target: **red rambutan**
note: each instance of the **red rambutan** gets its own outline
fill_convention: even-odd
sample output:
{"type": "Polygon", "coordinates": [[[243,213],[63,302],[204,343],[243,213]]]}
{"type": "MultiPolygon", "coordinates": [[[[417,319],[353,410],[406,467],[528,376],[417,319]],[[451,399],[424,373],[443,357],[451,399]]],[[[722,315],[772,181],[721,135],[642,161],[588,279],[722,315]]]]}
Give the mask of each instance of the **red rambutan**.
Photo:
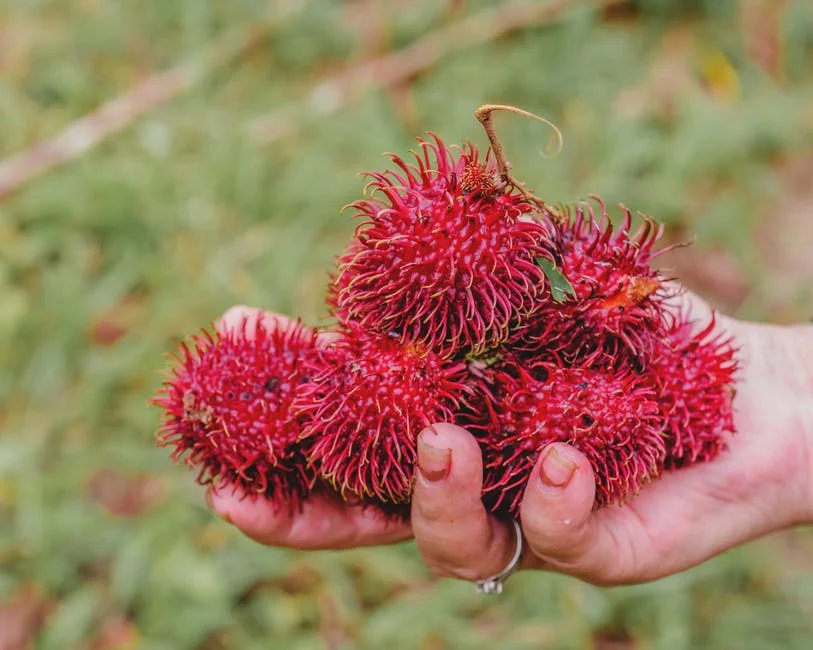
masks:
{"type": "Polygon", "coordinates": [[[370,174],[375,195],[352,205],[363,220],[345,254],[340,257],[331,300],[340,324],[355,323],[367,330],[393,335],[408,343],[420,342],[443,357],[459,357],[468,352],[479,353],[506,340],[510,329],[525,319],[544,291],[546,277],[535,259],[550,258],[548,227],[540,220],[528,218],[534,207],[518,192],[497,190],[493,161],[480,162],[477,151],[471,144],[454,153],[435,135],[434,142],[420,141],[421,153],[415,153],[416,164],[408,164],[395,155],[391,158],[397,169],[370,174]]]}
{"type": "Polygon", "coordinates": [[[549,291],[543,298],[544,306],[537,310],[526,328],[518,330],[512,341],[514,347],[532,354],[547,349],[556,351],[571,362],[581,364],[587,357],[602,357],[603,361],[614,361],[628,357],[630,352],[635,357],[647,357],[663,328],[664,316],[664,299],[669,295],[659,271],[651,267],[652,260],[659,252],[652,249],[663,231],[648,218],[637,232],[631,231],[632,215],[625,207],[623,221],[615,229],[610,221],[604,204],[596,198],[601,212],[597,221],[592,205],[581,203],[568,221],[555,229],[553,234],[558,270],[566,277],[573,291],[558,303],[549,291]]]}
{"type": "Polygon", "coordinates": [[[238,486],[248,494],[263,494],[279,506],[296,507],[310,491],[315,479],[315,471],[308,466],[300,440],[303,417],[291,410],[293,399],[305,383],[304,362],[316,349],[316,332],[300,324],[265,324],[259,317],[257,322],[244,320],[241,326],[214,333],[205,332],[193,338],[191,345],[184,343],[176,357],[176,364],[153,403],[164,409],[164,422],[157,435],[158,445],[174,447],[172,457],[198,469],[197,481],[204,485],[222,482],[238,486]]]}
{"type": "Polygon", "coordinates": [[[360,222],[331,279],[327,301],[341,329],[325,346],[317,346],[317,332],[302,325],[264,324],[261,318],[215,334],[204,333],[180,349],[175,365],[154,402],[165,410],[157,443],[174,448],[171,456],[197,468],[199,483],[226,482],[292,509],[300,505],[319,480],[332,487],[345,502],[367,504],[404,517],[411,503],[418,432],[438,421],[466,425],[477,436],[484,455],[483,502],[495,513],[517,517],[527,483],[541,451],[553,441],[570,444],[587,456],[596,476],[596,506],[625,501],[662,470],[715,458],[734,429],[732,406],[735,353],[730,340],[716,333],[714,321],[698,332],[685,313],[672,310],[666,300],[673,291],[651,263],[666,248],[655,249],[663,229],[649,219],[633,232],[631,212],[623,207],[623,220],[614,227],[602,202],[578,204],[573,215],[555,212],[512,176],[490,117],[496,109],[541,119],[527,112],[500,105],[485,105],[476,112],[493,149],[482,159],[474,145],[448,148],[439,137],[420,142],[413,163],[391,154],[391,170],[369,173],[371,194],[352,205],[360,222]]]}
{"type": "Polygon", "coordinates": [[[377,504],[393,512],[402,512],[386,506],[409,504],[411,495],[418,432],[434,422],[452,420],[465,391],[465,363],[448,363],[419,343],[402,346],[392,338],[368,333],[351,326],[309,362],[310,381],[297,397],[296,410],[307,415],[309,422],[302,435],[309,442],[309,458],[319,466],[322,477],[346,499],[377,504]]]}
{"type": "Polygon", "coordinates": [[[571,444],[587,456],[595,472],[596,484],[596,505],[623,501],[658,473],[665,451],[663,438],[664,420],[658,405],[658,396],[651,383],[632,371],[604,372],[586,367],[565,367],[554,361],[541,361],[528,368],[505,360],[488,370],[486,377],[478,383],[485,408],[468,423],[480,436],[484,459],[483,499],[489,510],[517,517],[527,481],[542,449],[553,441],[571,444]]]}
{"type": "Polygon", "coordinates": [[[658,385],[661,408],[667,421],[666,436],[667,455],[665,465],[670,468],[711,460],[726,448],[728,436],[735,431],[733,420],[733,381],[737,368],[735,349],[730,338],[715,331],[716,324],[713,318],[707,326],[699,330],[686,314],[681,312],[674,316],[666,338],[657,348],[649,373],[658,385]]]}

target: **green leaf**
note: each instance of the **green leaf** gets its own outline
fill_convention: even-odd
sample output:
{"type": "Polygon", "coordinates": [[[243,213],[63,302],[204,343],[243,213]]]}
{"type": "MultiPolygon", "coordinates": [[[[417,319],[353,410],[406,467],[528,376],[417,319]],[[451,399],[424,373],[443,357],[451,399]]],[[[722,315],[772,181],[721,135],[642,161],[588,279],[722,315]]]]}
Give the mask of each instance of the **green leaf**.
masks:
{"type": "Polygon", "coordinates": [[[570,298],[576,298],[575,290],[565,275],[557,269],[554,262],[546,258],[536,258],[536,262],[544,272],[550,283],[552,296],[555,301],[560,303],[564,302],[570,298]]]}

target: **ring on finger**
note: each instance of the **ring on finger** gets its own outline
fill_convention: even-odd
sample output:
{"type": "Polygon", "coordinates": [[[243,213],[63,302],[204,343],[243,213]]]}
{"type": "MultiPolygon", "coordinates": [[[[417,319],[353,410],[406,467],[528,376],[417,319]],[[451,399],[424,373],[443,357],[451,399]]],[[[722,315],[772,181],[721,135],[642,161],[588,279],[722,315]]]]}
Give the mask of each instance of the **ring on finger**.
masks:
{"type": "Polygon", "coordinates": [[[500,572],[488,578],[475,581],[475,586],[477,594],[502,594],[504,582],[518,570],[522,556],[523,546],[523,539],[521,526],[518,521],[512,519],[513,528],[515,535],[515,550],[507,566],[500,572]]]}

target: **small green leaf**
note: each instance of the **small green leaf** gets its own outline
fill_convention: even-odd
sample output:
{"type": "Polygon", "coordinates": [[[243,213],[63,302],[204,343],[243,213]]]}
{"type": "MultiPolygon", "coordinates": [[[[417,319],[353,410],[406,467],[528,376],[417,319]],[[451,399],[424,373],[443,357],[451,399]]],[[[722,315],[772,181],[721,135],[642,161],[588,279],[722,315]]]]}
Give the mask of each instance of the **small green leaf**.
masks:
{"type": "Polygon", "coordinates": [[[536,258],[536,262],[544,272],[550,283],[552,297],[557,302],[561,303],[566,301],[570,298],[576,298],[575,290],[565,275],[557,269],[555,263],[546,258],[536,258]]]}
{"type": "Polygon", "coordinates": [[[483,367],[490,367],[502,359],[502,355],[500,352],[492,350],[491,352],[487,351],[483,353],[477,354],[469,352],[466,356],[466,361],[470,363],[475,363],[480,365],[483,367]]]}

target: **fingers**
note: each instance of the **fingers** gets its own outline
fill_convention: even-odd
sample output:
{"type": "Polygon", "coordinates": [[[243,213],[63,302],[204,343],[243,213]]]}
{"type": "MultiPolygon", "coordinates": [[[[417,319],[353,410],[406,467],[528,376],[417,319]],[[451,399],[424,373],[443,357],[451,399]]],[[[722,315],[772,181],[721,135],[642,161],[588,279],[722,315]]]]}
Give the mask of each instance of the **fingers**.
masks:
{"type": "Polygon", "coordinates": [[[521,521],[527,544],[533,553],[559,569],[577,568],[586,562],[593,563],[596,552],[596,532],[595,523],[591,516],[595,493],[594,475],[586,457],[570,446],[560,443],[553,443],[543,450],[535,468],[529,479],[521,509],[521,521]]]}
{"type": "Polygon", "coordinates": [[[362,546],[388,544],[402,541],[411,537],[409,524],[393,517],[388,517],[373,508],[347,505],[328,495],[314,495],[304,502],[302,510],[291,513],[287,507],[280,507],[266,498],[247,496],[231,488],[212,488],[207,494],[207,502],[216,514],[239,529],[247,536],[262,544],[308,550],[332,549],[337,550],[362,546]]]}
{"type": "MultiPolygon", "coordinates": [[[[386,544],[411,538],[409,524],[381,513],[373,508],[348,505],[329,495],[315,494],[305,501],[301,510],[293,513],[284,505],[280,506],[265,498],[245,495],[231,488],[211,489],[207,492],[207,501],[216,514],[254,540],[264,544],[302,549],[342,549],[360,546],[386,544]]],[[[239,305],[229,309],[216,324],[218,331],[225,332],[241,328],[247,337],[254,337],[259,322],[268,328],[285,328],[293,325],[293,320],[285,316],[256,308],[239,305]]],[[[336,335],[322,332],[318,339],[323,343],[336,335]]]]}
{"type": "Polygon", "coordinates": [[[241,305],[237,305],[226,311],[216,325],[217,329],[222,332],[233,330],[244,327],[246,335],[249,339],[254,336],[258,322],[262,322],[267,328],[280,327],[284,328],[289,326],[294,321],[286,316],[267,311],[257,308],[241,305]]]}
{"type": "Polygon", "coordinates": [[[666,286],[669,294],[666,299],[666,305],[686,315],[701,329],[714,319],[717,330],[732,333],[740,329],[741,324],[730,317],[717,311],[704,299],[681,284],[674,282],[667,282],[666,286]]]}
{"type": "MultiPolygon", "coordinates": [[[[258,322],[262,322],[268,330],[276,327],[287,328],[293,326],[294,320],[284,315],[252,307],[237,305],[226,311],[216,324],[217,331],[224,332],[244,327],[247,338],[252,338],[255,334],[258,322]]],[[[319,331],[317,340],[319,345],[325,345],[338,336],[335,332],[319,331]]]]}
{"type": "Polygon", "coordinates": [[[512,529],[487,513],[481,501],[482,475],[482,461],[479,447],[475,439],[464,429],[450,424],[437,424],[421,433],[418,440],[418,465],[412,505],[412,529],[419,551],[428,567],[437,574],[471,580],[486,578],[501,572],[509,562],[515,550],[515,537],[512,529]]]}
{"type": "Polygon", "coordinates": [[[686,287],[676,282],[671,281],[664,284],[667,291],[666,304],[673,309],[687,313],[694,320],[700,323],[705,323],[709,322],[714,314],[712,307],[702,298],[686,287]]]}
{"type": "Polygon", "coordinates": [[[619,584],[636,577],[638,572],[633,546],[622,544],[626,540],[633,539],[633,529],[640,534],[632,511],[610,506],[597,512],[593,511],[595,488],[594,474],[587,458],[577,450],[563,443],[553,443],[543,450],[528,484],[521,508],[521,521],[528,548],[549,568],[578,577],[594,584],[619,584]]]}
{"type": "Polygon", "coordinates": [[[574,576],[591,583],[604,586],[646,582],[689,567],[708,556],[706,543],[693,544],[691,539],[681,539],[681,531],[697,532],[692,518],[703,511],[704,499],[691,491],[679,487],[681,477],[674,475],[664,477],[623,506],[607,505],[593,511],[595,488],[594,474],[587,458],[574,448],[562,443],[554,443],[543,450],[528,484],[521,508],[521,521],[528,548],[544,567],[574,576]]]}

